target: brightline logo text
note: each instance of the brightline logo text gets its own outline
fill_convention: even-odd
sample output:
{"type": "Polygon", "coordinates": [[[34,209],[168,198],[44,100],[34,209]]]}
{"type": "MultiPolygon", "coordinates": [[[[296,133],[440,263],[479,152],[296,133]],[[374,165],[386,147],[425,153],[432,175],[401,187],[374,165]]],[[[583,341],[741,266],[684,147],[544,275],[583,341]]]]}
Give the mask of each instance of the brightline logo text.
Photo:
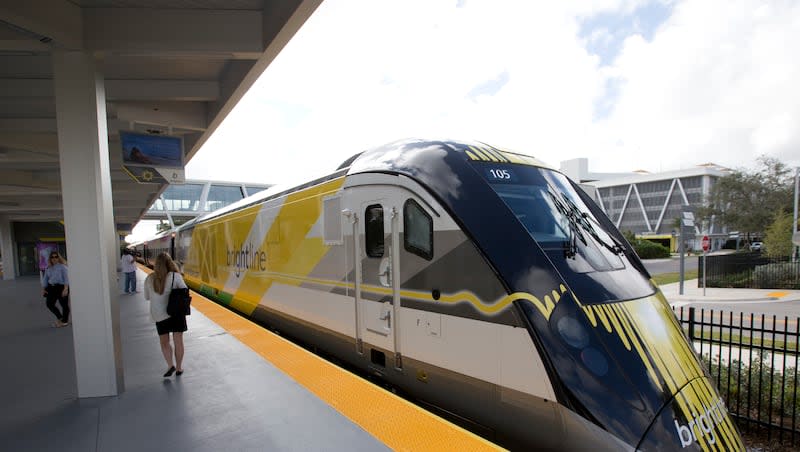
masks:
{"type": "Polygon", "coordinates": [[[228,267],[234,266],[234,273],[237,278],[246,271],[252,269],[256,269],[262,271],[266,271],[267,252],[258,249],[250,243],[242,245],[238,245],[234,243],[234,250],[228,249],[226,253],[226,263],[228,267]]]}
{"type": "Polygon", "coordinates": [[[688,424],[682,426],[676,418],[674,421],[676,430],[681,442],[682,448],[684,448],[706,435],[710,435],[707,441],[710,446],[716,444],[716,437],[714,433],[714,427],[723,423],[725,419],[726,410],[723,402],[720,398],[712,407],[708,408],[704,405],[705,411],[694,417],[694,419],[690,419],[688,424]]]}

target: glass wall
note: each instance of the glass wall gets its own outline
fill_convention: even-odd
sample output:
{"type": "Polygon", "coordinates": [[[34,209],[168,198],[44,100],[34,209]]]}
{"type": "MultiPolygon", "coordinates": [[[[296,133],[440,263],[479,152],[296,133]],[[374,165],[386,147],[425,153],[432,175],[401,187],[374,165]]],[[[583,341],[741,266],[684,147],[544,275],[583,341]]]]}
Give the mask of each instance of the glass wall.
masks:
{"type": "Polygon", "coordinates": [[[244,197],[240,186],[232,186],[214,185],[212,184],[209,189],[206,205],[204,210],[209,211],[213,211],[221,208],[240,200],[244,197]]]}
{"type": "Polygon", "coordinates": [[[248,186],[246,186],[247,195],[250,196],[266,189],[266,187],[248,186]]]}
{"type": "Polygon", "coordinates": [[[167,210],[174,211],[198,211],[200,198],[202,193],[203,185],[199,184],[186,184],[184,185],[171,185],[164,191],[163,195],[167,210]]]}

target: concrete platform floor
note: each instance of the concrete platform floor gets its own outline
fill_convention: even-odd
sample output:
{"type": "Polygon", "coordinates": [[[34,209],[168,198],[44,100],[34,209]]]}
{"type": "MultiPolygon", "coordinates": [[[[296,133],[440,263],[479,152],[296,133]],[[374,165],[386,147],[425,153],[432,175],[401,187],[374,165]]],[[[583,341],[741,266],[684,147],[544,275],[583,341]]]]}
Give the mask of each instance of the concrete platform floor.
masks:
{"type": "MultiPolygon", "coordinates": [[[[72,326],[52,329],[53,315],[46,309],[37,277],[24,277],[0,282],[0,356],[3,362],[0,380],[0,449],[10,451],[194,451],[372,451],[389,450],[386,446],[299,385],[196,310],[189,318],[189,330],[185,336],[186,353],[183,376],[164,379],[165,364],[161,354],[155,328],[149,317],[148,306],[141,293],[131,295],[119,294],[125,389],[121,396],[90,399],[77,399],[72,326]]],[[[138,271],[140,291],[145,273],[138,271]]]]}

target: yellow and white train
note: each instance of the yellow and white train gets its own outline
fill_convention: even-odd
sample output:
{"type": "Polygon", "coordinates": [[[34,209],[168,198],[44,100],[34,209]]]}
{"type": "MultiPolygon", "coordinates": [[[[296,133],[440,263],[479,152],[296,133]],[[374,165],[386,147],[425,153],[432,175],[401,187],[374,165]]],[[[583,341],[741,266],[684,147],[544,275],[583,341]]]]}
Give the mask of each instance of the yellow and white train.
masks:
{"type": "Polygon", "coordinates": [[[197,291],[269,327],[297,339],[382,380],[419,403],[442,413],[510,449],[595,450],[745,450],[738,432],[661,293],[626,240],[589,197],[568,178],[535,159],[477,142],[405,140],[357,154],[332,174],[285,191],[264,191],[136,246],[146,264],[159,252],[169,252],[182,266],[187,283],[197,291]]]}

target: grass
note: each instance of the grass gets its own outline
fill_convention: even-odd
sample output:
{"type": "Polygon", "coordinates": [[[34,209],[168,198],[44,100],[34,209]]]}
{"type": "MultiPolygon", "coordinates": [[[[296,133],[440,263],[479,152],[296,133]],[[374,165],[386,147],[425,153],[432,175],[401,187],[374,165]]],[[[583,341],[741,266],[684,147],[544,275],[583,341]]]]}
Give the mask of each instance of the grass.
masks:
{"type": "MultiPolygon", "coordinates": [[[[745,348],[751,346],[750,342],[751,338],[748,336],[742,336],[735,333],[731,334],[727,332],[720,333],[716,331],[712,333],[705,331],[702,334],[702,341],[711,341],[716,345],[739,347],[745,348]]],[[[790,342],[786,342],[779,339],[773,340],[766,338],[762,338],[754,335],[752,338],[752,347],[763,347],[772,350],[774,346],[774,352],[785,353],[797,352],[797,344],[790,342]]],[[[684,329],[688,332],[688,328],[684,325],[684,329]]],[[[698,336],[694,339],[700,339],[698,336]]],[[[724,329],[729,327],[723,326],[724,329]]]]}
{"type": "MultiPolygon", "coordinates": [[[[671,272],[669,273],[664,273],[656,275],[652,275],[653,279],[658,285],[674,283],[680,280],[680,272],[671,272]]],[[[698,278],[698,269],[688,270],[684,272],[684,281],[698,278]]]]}

